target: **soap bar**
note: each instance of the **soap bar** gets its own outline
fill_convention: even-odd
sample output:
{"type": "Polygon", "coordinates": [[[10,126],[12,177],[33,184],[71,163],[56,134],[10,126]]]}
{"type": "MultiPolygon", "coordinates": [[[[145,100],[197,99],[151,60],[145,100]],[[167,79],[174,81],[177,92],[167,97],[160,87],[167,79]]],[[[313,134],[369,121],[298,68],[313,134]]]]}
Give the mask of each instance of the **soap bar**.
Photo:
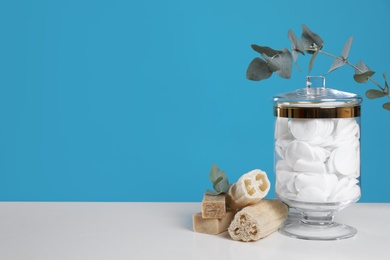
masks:
{"type": "Polygon", "coordinates": [[[228,210],[225,217],[221,219],[219,219],[213,218],[215,219],[207,218],[202,218],[202,214],[201,212],[193,214],[193,229],[195,232],[209,234],[218,234],[222,232],[226,231],[230,224],[233,219],[236,212],[232,210],[228,210]]]}
{"type": "Polygon", "coordinates": [[[204,195],[202,202],[202,217],[205,218],[215,218],[220,219],[225,217],[226,215],[226,199],[224,194],[217,195],[213,195],[205,194],[204,195]]]}

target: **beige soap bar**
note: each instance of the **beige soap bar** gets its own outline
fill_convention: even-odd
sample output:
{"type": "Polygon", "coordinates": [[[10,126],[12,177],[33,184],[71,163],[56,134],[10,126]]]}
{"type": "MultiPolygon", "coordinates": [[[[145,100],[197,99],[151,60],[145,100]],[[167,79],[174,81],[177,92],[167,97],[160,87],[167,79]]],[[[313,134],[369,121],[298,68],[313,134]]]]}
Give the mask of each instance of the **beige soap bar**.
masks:
{"type": "Polygon", "coordinates": [[[220,219],[213,218],[202,218],[202,214],[201,212],[193,214],[193,229],[195,232],[209,234],[218,234],[222,232],[226,231],[230,224],[233,219],[236,212],[231,210],[228,210],[225,217],[220,219]]]}
{"type": "Polygon", "coordinates": [[[216,218],[220,219],[226,217],[226,198],[224,194],[216,195],[212,195],[204,194],[204,196],[202,202],[202,217],[205,218],[216,218]]]}
{"type": "Polygon", "coordinates": [[[278,230],[282,226],[288,215],[288,207],[283,202],[278,199],[264,199],[253,205],[244,208],[236,214],[228,229],[229,234],[234,240],[251,241],[255,241],[265,237],[278,230]]]}

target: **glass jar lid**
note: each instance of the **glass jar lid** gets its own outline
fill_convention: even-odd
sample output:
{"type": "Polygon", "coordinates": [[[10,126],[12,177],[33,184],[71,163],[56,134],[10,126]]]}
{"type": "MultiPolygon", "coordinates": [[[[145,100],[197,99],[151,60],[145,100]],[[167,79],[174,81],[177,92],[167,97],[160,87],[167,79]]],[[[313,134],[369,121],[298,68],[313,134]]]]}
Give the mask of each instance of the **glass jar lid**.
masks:
{"type": "Polygon", "coordinates": [[[308,76],[306,79],[306,88],[298,89],[292,92],[280,94],[274,97],[274,112],[276,117],[301,118],[339,118],[360,117],[360,106],[362,99],[359,95],[341,91],[325,87],[325,77],[321,76],[308,76]]]}

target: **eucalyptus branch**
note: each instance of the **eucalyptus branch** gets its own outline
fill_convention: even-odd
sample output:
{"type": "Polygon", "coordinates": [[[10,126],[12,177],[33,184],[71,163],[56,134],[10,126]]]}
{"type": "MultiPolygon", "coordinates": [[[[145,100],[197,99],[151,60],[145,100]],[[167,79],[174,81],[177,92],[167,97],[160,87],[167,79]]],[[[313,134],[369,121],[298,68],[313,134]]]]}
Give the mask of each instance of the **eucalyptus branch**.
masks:
{"type": "MultiPolygon", "coordinates": [[[[385,87],[384,89],[373,77],[369,76],[368,79],[369,80],[375,85],[383,91],[385,91],[385,87]]],[[[352,67],[356,70],[357,70],[362,73],[365,73],[362,70],[348,61],[346,61],[346,64],[352,67]]]]}
{"type": "MultiPolygon", "coordinates": [[[[383,75],[384,81],[384,88],[372,77],[375,73],[361,60],[355,65],[348,61],[348,57],[353,38],[351,36],[344,45],[340,56],[334,55],[330,53],[322,51],[324,43],[320,36],[312,31],[303,24],[302,29],[301,39],[298,39],[292,30],[288,30],[288,37],[292,45],[291,51],[285,48],[281,50],[275,50],[269,47],[252,44],[251,46],[256,52],[260,53],[262,58],[255,58],[249,65],[245,76],[250,80],[259,81],[271,77],[274,72],[283,78],[289,79],[291,76],[292,62],[294,62],[299,70],[297,63],[298,55],[307,53],[311,55],[309,66],[309,74],[316,58],[319,53],[333,58],[334,60],[327,74],[347,64],[356,70],[352,78],[358,83],[365,83],[369,80],[381,90],[372,89],[366,90],[366,97],[370,99],[382,98],[386,96],[390,98],[390,92],[385,72],[383,75]]],[[[386,102],[381,106],[385,109],[390,111],[390,102],[386,102]]]]}
{"type": "MultiPolygon", "coordinates": [[[[350,66],[361,73],[363,73],[365,72],[353,64],[348,61],[349,60],[344,60],[344,58],[339,56],[334,55],[330,53],[319,50],[321,51],[318,52],[322,54],[344,62],[348,65],[350,66]]],[[[385,91],[385,88],[380,85],[375,79],[370,76],[368,79],[379,88],[383,91],[385,91]]],[[[325,73],[328,74],[329,72],[325,73]]]]}
{"type": "Polygon", "coordinates": [[[335,59],[340,59],[338,60],[343,61],[343,58],[339,56],[334,55],[330,53],[322,51],[321,49],[319,52],[324,55],[331,57],[335,59]]]}

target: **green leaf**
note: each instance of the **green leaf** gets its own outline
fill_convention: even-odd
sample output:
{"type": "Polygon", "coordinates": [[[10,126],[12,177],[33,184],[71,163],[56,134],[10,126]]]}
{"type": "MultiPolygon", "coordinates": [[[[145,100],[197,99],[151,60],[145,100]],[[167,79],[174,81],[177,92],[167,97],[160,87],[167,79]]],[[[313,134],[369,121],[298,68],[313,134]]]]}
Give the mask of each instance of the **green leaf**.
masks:
{"type": "Polygon", "coordinates": [[[215,196],[220,194],[223,192],[217,192],[210,190],[206,190],[205,194],[215,196]]]}
{"type": "Polygon", "coordinates": [[[292,42],[292,49],[293,53],[292,55],[295,63],[298,57],[298,53],[300,53],[304,55],[305,52],[304,47],[302,43],[297,37],[294,32],[290,29],[288,32],[288,39],[289,37],[291,44],[292,42]]]}
{"type": "Polygon", "coordinates": [[[351,36],[347,41],[344,46],[342,50],[342,56],[346,61],[348,58],[348,57],[350,50],[351,45],[353,40],[353,36],[351,36]]]}
{"type": "Polygon", "coordinates": [[[272,71],[268,68],[267,63],[263,60],[259,58],[254,58],[256,59],[253,59],[251,63],[250,63],[246,72],[246,75],[247,79],[255,81],[258,81],[269,78],[272,74],[272,71]]]}
{"type": "Polygon", "coordinates": [[[302,43],[307,53],[312,54],[322,49],[324,43],[320,36],[317,34],[311,31],[308,27],[303,24],[302,25],[302,33],[301,37],[302,43]]]}
{"type": "Polygon", "coordinates": [[[282,68],[279,70],[275,72],[282,78],[288,79],[291,77],[292,63],[292,56],[289,50],[285,48],[283,48],[281,53],[280,54],[275,56],[274,59],[279,65],[282,68]]]}
{"type": "Polygon", "coordinates": [[[374,89],[371,89],[366,91],[366,97],[370,99],[374,99],[384,97],[386,94],[382,91],[374,89]]]}
{"type": "Polygon", "coordinates": [[[339,58],[335,58],[328,72],[326,73],[329,73],[333,71],[346,64],[350,50],[351,45],[353,40],[353,36],[351,36],[344,45],[342,50],[341,55],[339,58]]]}
{"type": "Polygon", "coordinates": [[[216,192],[221,193],[226,192],[228,191],[230,186],[228,180],[227,176],[226,176],[225,172],[221,171],[220,170],[216,164],[213,164],[211,169],[210,172],[210,176],[209,174],[210,179],[213,184],[213,187],[216,192]]]}
{"type": "Polygon", "coordinates": [[[340,57],[340,59],[335,58],[335,59],[332,64],[328,72],[326,73],[329,73],[344,65],[345,65],[346,61],[344,58],[340,57]]]}
{"type": "Polygon", "coordinates": [[[384,103],[382,106],[383,108],[390,111],[390,102],[386,102],[388,103],[384,103]]]}
{"type": "Polygon", "coordinates": [[[363,61],[359,61],[355,69],[355,73],[353,77],[355,81],[359,83],[363,83],[367,82],[368,78],[374,75],[375,73],[375,72],[370,70],[370,69],[363,61]]]}
{"type": "Polygon", "coordinates": [[[311,71],[314,64],[314,61],[317,56],[319,52],[319,50],[315,52],[314,52],[311,58],[309,65],[309,70],[308,73],[309,71],[309,75],[311,71]]]}
{"type": "Polygon", "coordinates": [[[366,83],[369,77],[373,76],[376,73],[372,71],[366,71],[366,72],[359,74],[355,74],[353,77],[356,82],[361,83],[366,83]]]}
{"type": "MultiPolygon", "coordinates": [[[[267,55],[263,53],[264,54],[261,54],[264,59],[266,60],[267,64],[268,67],[271,72],[273,72],[277,71],[281,69],[281,67],[274,59],[267,56],[267,55]]],[[[279,56],[277,55],[275,56],[273,57],[275,57],[279,56]]]]}
{"type": "Polygon", "coordinates": [[[361,74],[371,70],[364,62],[360,60],[357,64],[356,66],[355,73],[356,74],[361,74]]]}
{"type": "Polygon", "coordinates": [[[275,55],[280,53],[282,51],[275,50],[269,47],[265,46],[259,46],[255,44],[253,44],[251,45],[252,49],[261,54],[265,54],[269,57],[271,57],[275,56],[275,55]]]}

